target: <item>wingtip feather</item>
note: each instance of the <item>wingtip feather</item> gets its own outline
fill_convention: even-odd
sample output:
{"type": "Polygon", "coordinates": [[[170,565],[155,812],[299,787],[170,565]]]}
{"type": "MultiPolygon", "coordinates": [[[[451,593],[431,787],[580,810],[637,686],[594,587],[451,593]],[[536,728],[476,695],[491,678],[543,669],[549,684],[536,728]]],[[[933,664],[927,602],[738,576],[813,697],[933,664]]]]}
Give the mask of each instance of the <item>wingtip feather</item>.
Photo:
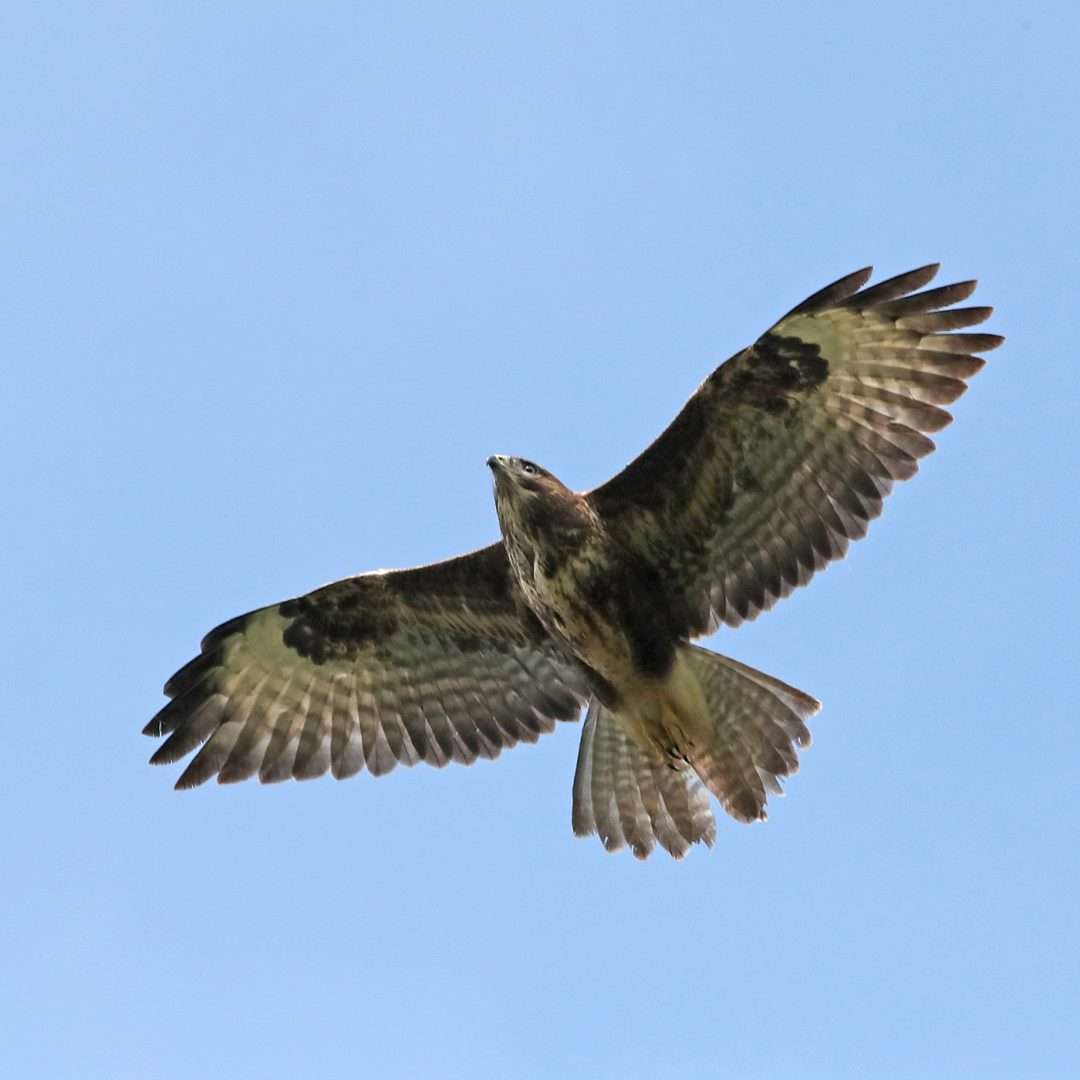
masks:
{"type": "Polygon", "coordinates": [[[778,322],[795,315],[810,314],[827,309],[858,293],[872,276],[873,266],[866,266],[844,276],[814,293],[784,315],[778,322]]]}

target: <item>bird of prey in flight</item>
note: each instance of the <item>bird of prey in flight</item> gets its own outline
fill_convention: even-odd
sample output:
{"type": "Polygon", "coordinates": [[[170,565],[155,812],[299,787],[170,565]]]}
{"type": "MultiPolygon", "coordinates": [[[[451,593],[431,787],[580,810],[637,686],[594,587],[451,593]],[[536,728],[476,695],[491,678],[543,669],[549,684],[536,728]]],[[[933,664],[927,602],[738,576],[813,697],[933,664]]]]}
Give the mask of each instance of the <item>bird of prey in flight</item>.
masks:
{"type": "Polygon", "coordinates": [[[667,429],[620,473],[593,491],[578,494],[529,459],[496,455],[489,459],[502,539],[485,548],[429,566],[360,574],[229,620],[205,636],[199,653],[164,686],[171,700],[144,729],[149,736],[167,736],[150,761],[171,764],[198,750],[176,783],[178,788],[257,777],[263,782],[391,771],[396,765],[473,763],[585,714],[573,791],[572,824],[577,835],[597,833],[608,851],[627,846],[642,859],[658,844],[676,858],[716,837],[709,793],[739,822],[764,819],[767,796],[798,768],[797,749],[810,743],[807,719],[820,708],[816,699],[769,675],[693,644],[692,639],[754,618],[846,551],[849,541],[863,536],[894,482],[912,476],[950,416],[942,407],[958,398],[1001,336],[966,331],[990,316],[991,307],[955,307],[975,290],[972,281],[928,289],[936,264],[866,287],[872,271],[859,270],[814,294],[708,376],[667,429]]]}

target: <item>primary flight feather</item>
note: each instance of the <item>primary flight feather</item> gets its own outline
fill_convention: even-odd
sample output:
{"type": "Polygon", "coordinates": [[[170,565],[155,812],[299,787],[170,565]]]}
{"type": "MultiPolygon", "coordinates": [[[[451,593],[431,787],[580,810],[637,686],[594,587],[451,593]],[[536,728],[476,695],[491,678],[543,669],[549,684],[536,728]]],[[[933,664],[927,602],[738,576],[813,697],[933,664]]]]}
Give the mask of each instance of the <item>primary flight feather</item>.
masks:
{"type": "Polygon", "coordinates": [[[587,709],[573,789],[573,829],[580,835],[596,832],[610,851],[627,845],[641,858],[659,844],[676,857],[716,836],[708,791],[739,821],[764,819],[767,795],[799,767],[795,748],[810,743],[806,720],[820,708],[817,700],[768,675],[692,644],[691,639],[754,617],[845,552],[849,541],[863,536],[894,481],[909,478],[933,445],[929,437],[952,419],[942,407],[958,398],[1001,336],[961,331],[988,318],[991,307],[954,307],[973,293],[974,281],[925,290],[938,268],[933,264],[864,289],[872,271],[859,270],[811,296],[709,376],[661,436],[614,479],[581,495],[529,460],[498,455],[489,458],[502,539],[489,547],[427,567],[362,574],[230,620],[206,635],[199,655],[167,681],[168,703],[143,730],[167,738],[150,761],[172,763],[197,750],[176,786],[259,778],[263,781],[388,772],[398,764],[470,762],[539,736],[587,709]]]}

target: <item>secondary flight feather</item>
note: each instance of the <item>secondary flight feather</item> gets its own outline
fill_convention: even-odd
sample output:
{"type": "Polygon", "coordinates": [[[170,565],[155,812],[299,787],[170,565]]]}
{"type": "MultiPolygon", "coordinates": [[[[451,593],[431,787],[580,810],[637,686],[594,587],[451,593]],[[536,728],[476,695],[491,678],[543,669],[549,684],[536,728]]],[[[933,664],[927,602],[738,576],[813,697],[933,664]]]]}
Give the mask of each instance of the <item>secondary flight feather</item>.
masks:
{"type": "Polygon", "coordinates": [[[176,787],[257,777],[263,781],[388,772],[397,765],[472,763],[586,714],[573,790],[572,823],[578,835],[597,833],[609,851],[626,846],[643,858],[659,845],[676,857],[716,837],[709,793],[738,821],[764,819],[767,799],[798,766],[797,747],[809,745],[808,718],[820,708],[816,699],[770,676],[693,644],[691,639],[753,618],[845,552],[849,542],[864,535],[895,481],[910,478],[951,416],[943,407],[958,398],[1001,336],[968,331],[991,315],[991,307],[956,307],[975,291],[972,281],[927,290],[938,269],[934,264],[867,287],[869,268],[847,276],[809,297],[709,376],[659,438],[619,474],[590,493],[574,493],[540,465],[519,457],[490,457],[501,540],[481,550],[429,566],[359,575],[232,619],[206,635],[200,653],[165,684],[170,701],[143,731],[165,739],[150,761],[171,764],[193,754],[176,787]]]}

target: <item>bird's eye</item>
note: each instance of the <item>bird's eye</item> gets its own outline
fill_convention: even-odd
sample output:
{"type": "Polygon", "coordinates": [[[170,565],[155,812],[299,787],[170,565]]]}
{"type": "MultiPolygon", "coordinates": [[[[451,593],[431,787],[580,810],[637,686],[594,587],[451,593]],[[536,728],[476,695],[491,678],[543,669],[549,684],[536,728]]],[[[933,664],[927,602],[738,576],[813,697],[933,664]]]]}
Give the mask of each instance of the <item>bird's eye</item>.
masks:
{"type": "Polygon", "coordinates": [[[521,471],[527,475],[538,475],[538,468],[530,462],[524,460],[521,464],[521,471]]]}

